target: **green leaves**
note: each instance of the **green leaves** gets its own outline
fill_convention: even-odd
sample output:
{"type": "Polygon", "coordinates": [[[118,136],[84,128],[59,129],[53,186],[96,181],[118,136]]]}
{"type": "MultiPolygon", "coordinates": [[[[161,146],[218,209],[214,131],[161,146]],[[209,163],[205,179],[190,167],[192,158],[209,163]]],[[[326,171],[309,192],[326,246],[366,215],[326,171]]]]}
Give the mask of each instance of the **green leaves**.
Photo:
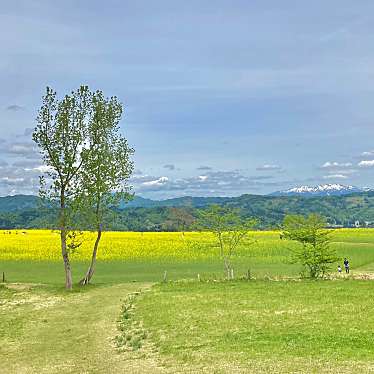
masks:
{"type": "Polygon", "coordinates": [[[45,164],[49,168],[41,179],[40,197],[48,201],[58,201],[65,214],[59,216],[61,226],[61,220],[74,226],[73,217],[80,211],[90,209],[101,219],[105,208],[115,204],[122,198],[127,198],[130,188],[126,183],[133,170],[133,164],[130,158],[134,151],[128,146],[127,141],[119,132],[119,124],[122,114],[122,105],[116,97],[105,98],[102,91],[91,92],[87,86],[82,86],[59,100],[55,91],[47,87],[37,119],[38,123],[33,134],[33,139],[39,147],[45,164]]]}
{"type": "Polygon", "coordinates": [[[82,166],[81,175],[81,184],[80,199],[84,200],[85,214],[92,216],[95,228],[103,222],[110,212],[108,208],[118,205],[121,199],[130,199],[129,191],[132,189],[127,182],[133,170],[133,163],[129,158],[135,151],[128,144],[126,139],[119,133],[119,124],[122,114],[122,105],[116,97],[105,98],[101,91],[96,91],[92,97],[92,106],[93,116],[88,128],[88,149],[85,153],[85,161],[82,166]]]}
{"type": "Polygon", "coordinates": [[[295,263],[300,263],[308,272],[310,277],[314,278],[323,277],[331,269],[331,264],[338,260],[335,251],[330,248],[331,235],[332,231],[325,229],[326,225],[326,220],[322,217],[316,214],[312,214],[307,217],[296,215],[289,215],[285,217],[283,227],[282,237],[289,240],[293,240],[298,242],[302,245],[294,251],[293,249],[292,260],[295,263]]]}

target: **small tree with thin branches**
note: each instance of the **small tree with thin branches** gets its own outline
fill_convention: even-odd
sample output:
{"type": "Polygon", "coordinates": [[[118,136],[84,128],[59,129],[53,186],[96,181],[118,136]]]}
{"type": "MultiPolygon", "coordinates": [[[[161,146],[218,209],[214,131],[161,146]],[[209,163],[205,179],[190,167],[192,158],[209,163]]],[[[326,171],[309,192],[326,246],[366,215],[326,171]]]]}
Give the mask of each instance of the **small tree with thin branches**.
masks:
{"type": "Polygon", "coordinates": [[[216,239],[219,250],[219,254],[223,261],[227,279],[233,279],[234,275],[233,274],[232,257],[239,244],[244,240],[249,238],[249,233],[254,227],[257,222],[255,219],[248,219],[241,217],[239,209],[233,208],[226,206],[212,205],[207,208],[199,211],[196,226],[199,231],[212,232],[216,239]]]}
{"type": "Polygon", "coordinates": [[[308,273],[311,278],[316,278],[323,277],[329,272],[332,264],[338,260],[335,250],[330,247],[331,237],[332,231],[325,229],[327,222],[324,218],[316,214],[312,214],[307,217],[299,215],[287,215],[284,219],[282,237],[286,239],[295,241],[301,244],[296,249],[290,249],[292,252],[291,262],[301,264],[308,273]]]}

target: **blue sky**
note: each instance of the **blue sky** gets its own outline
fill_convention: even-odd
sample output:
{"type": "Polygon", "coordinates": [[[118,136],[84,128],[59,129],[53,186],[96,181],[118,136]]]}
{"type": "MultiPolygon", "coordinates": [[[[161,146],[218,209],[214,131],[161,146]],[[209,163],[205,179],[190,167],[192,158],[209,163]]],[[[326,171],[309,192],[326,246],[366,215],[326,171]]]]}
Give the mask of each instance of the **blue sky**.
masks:
{"type": "Polygon", "coordinates": [[[374,3],[370,1],[208,1],[65,1],[61,2],[2,0],[0,7],[0,127],[0,195],[36,192],[41,168],[30,134],[46,86],[50,85],[61,95],[83,84],[119,97],[125,106],[122,130],[135,150],[136,172],[131,181],[137,193],[145,197],[160,198],[188,195],[202,196],[253,193],[261,194],[302,184],[337,183],[374,187],[374,3]]]}

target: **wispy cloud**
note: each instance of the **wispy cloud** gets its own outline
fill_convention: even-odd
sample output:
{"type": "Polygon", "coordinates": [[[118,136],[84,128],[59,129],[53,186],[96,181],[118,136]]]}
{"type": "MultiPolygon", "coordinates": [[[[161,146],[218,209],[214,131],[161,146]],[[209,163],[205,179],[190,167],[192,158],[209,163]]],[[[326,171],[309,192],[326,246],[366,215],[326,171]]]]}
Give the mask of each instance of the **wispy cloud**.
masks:
{"type": "Polygon", "coordinates": [[[372,151],[366,151],[361,153],[361,156],[364,157],[369,157],[374,156],[374,150],[370,150],[372,151]]]}
{"type": "Polygon", "coordinates": [[[329,174],[331,175],[327,175],[323,176],[323,179],[345,179],[349,178],[345,175],[341,174],[329,174]]]}
{"type": "Polygon", "coordinates": [[[274,164],[265,164],[256,168],[257,171],[273,171],[282,170],[282,167],[278,165],[274,164]]]}

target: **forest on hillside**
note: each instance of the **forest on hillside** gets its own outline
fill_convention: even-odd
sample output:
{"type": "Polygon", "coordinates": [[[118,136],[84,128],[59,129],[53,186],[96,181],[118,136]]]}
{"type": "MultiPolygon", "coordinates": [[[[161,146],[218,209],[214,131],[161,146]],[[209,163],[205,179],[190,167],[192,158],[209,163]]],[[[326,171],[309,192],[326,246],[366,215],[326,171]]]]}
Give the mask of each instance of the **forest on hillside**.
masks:
{"type": "MultiPolygon", "coordinates": [[[[258,219],[258,229],[265,229],[278,228],[286,214],[296,214],[307,215],[311,213],[317,213],[327,218],[328,223],[332,226],[353,227],[357,220],[362,227],[374,225],[374,192],[367,192],[342,196],[330,196],[309,198],[296,196],[288,197],[281,197],[254,195],[243,195],[238,197],[224,198],[185,197],[161,201],[156,201],[141,199],[134,199],[129,205],[124,204],[112,211],[112,217],[104,230],[127,231],[189,231],[194,229],[193,222],[198,215],[198,211],[212,204],[226,205],[240,209],[241,214],[246,217],[254,217],[258,219]]],[[[37,197],[33,196],[0,197],[0,229],[11,229],[46,228],[55,213],[53,209],[41,207],[37,197]]]]}

